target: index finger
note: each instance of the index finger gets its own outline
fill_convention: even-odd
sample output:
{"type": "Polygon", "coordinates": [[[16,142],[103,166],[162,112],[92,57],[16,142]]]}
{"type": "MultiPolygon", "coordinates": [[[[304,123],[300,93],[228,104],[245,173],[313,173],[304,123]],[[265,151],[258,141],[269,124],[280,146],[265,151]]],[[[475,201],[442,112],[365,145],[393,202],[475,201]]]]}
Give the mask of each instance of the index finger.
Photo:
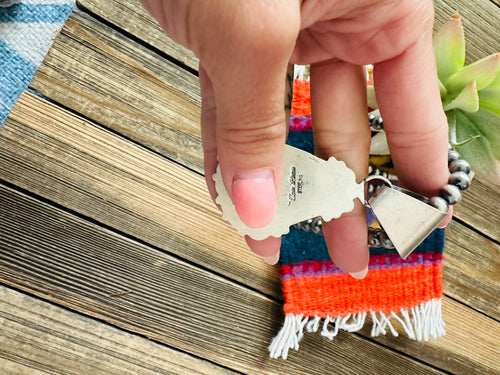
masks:
{"type": "Polygon", "coordinates": [[[441,187],[447,183],[448,175],[447,161],[448,125],[443,109],[440,96],[436,66],[432,46],[432,33],[430,29],[401,54],[389,60],[374,65],[374,79],[377,99],[383,119],[389,146],[398,177],[402,185],[409,189],[430,197],[436,195],[441,187]]]}

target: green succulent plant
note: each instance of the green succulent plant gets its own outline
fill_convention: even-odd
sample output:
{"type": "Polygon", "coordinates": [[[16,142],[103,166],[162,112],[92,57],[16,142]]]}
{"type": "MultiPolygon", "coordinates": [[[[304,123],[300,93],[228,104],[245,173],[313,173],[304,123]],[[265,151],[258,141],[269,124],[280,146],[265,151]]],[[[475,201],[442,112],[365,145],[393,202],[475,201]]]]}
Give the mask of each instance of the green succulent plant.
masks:
{"type": "Polygon", "coordinates": [[[496,183],[500,184],[500,53],[496,53],[465,66],[465,43],[464,32],[460,16],[455,13],[434,36],[433,43],[443,105],[449,124],[449,141],[471,165],[472,169],[478,174],[486,177],[496,183]]]}
{"type": "MultiPolygon", "coordinates": [[[[471,165],[471,167],[476,174],[482,176],[495,183],[500,185],[500,53],[496,53],[465,66],[465,42],[463,26],[459,14],[454,14],[433,37],[433,44],[442,101],[449,125],[449,141],[471,165]]],[[[381,132],[372,138],[371,154],[380,155],[388,154],[389,150],[386,142],[385,133],[381,132]]],[[[369,108],[378,108],[373,86],[369,86],[367,91],[369,108]]]]}

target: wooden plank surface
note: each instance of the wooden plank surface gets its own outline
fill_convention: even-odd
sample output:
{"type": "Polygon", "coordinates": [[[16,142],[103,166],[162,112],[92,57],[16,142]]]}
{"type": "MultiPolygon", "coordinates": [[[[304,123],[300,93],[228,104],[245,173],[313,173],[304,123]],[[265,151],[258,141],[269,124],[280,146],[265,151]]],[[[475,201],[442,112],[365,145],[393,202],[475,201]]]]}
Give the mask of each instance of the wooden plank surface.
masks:
{"type": "MultiPolygon", "coordinates": [[[[208,305],[217,304],[216,316],[233,318],[235,304],[232,293],[256,295],[245,302],[254,307],[246,311],[234,324],[247,326],[239,321],[251,313],[259,316],[251,324],[259,328],[251,346],[258,347],[260,357],[265,357],[265,348],[281,322],[280,306],[260,294],[223,282],[230,290],[211,284],[212,278],[217,277],[195,268],[197,264],[207,269],[217,267],[218,273],[266,294],[279,295],[277,279],[274,288],[269,288],[269,280],[278,273],[250,255],[244,247],[234,248],[226,243],[242,240],[221,222],[208,197],[202,198],[203,182],[200,176],[143,149],[31,94],[24,94],[0,133],[0,175],[11,183],[78,212],[85,217],[95,217],[123,233],[131,233],[146,242],[156,241],[158,250],[127,247],[130,242],[118,237],[104,239],[94,226],[91,234],[81,233],[81,222],[67,219],[51,219],[57,211],[45,206],[35,209],[35,202],[23,203],[15,214],[11,204],[4,204],[10,216],[4,221],[10,223],[15,219],[19,222],[3,238],[29,232],[26,239],[13,238],[6,253],[11,258],[1,274],[4,282],[35,294],[54,296],[45,298],[140,333],[162,340],[165,328],[156,325],[166,318],[161,312],[175,316],[174,308],[157,307],[165,298],[184,306],[185,289],[170,291],[166,298],[162,289],[185,284],[189,278],[197,295],[206,295],[208,305]],[[165,278],[164,257],[171,258],[162,251],[181,257],[186,257],[193,265],[183,269],[183,280],[165,278]],[[188,202],[193,212],[177,218],[169,217],[163,206],[176,206],[188,196],[197,203],[188,202]],[[138,302],[136,292],[123,295],[124,301],[109,300],[109,295],[128,291],[147,290],[151,279],[157,291],[138,302]],[[190,219],[203,217],[204,226],[215,232],[201,231],[206,239],[205,245],[199,247],[190,219]],[[120,255],[101,257],[101,242],[112,248],[107,253],[120,255]],[[38,249],[33,253],[18,244],[30,243],[38,249]],[[167,183],[170,174],[177,176],[177,186],[167,183]],[[151,193],[151,179],[162,186],[154,186],[155,194],[151,193]],[[179,232],[168,228],[172,219],[179,220],[172,224],[179,232]],[[237,263],[255,259],[254,265],[237,263]],[[233,268],[241,267],[245,272],[239,275],[233,268]],[[94,285],[105,274],[104,284],[94,285]],[[18,258],[19,250],[30,259],[18,258]],[[61,240],[51,239],[55,230],[61,240]],[[45,246],[49,247],[44,256],[40,249],[45,246]],[[58,263],[62,259],[69,265],[63,267],[58,263]],[[84,249],[85,260],[77,249],[84,249]],[[39,227],[45,219],[47,228],[39,227]],[[208,245],[214,240],[213,248],[208,245]]],[[[463,249],[487,240],[455,222],[451,229],[460,235],[453,238],[447,260],[452,262],[445,269],[447,289],[453,287],[451,296],[470,305],[471,309],[445,298],[451,312],[451,322],[447,318],[448,336],[452,338],[466,334],[482,339],[456,348],[441,340],[434,340],[429,344],[419,344],[419,354],[414,353],[415,344],[390,340],[401,352],[437,366],[444,365],[443,358],[448,358],[462,370],[496,368],[482,357],[495,358],[496,339],[500,326],[497,322],[473,310],[482,310],[494,316],[498,302],[498,271],[498,247],[479,247],[479,251],[463,251],[463,249]],[[475,327],[486,327],[490,340],[477,335],[475,327]],[[461,309],[467,313],[453,314],[461,309]]],[[[318,350],[313,345],[326,345],[316,338],[307,338],[299,353],[318,350]]],[[[192,343],[176,343],[183,350],[192,343]]],[[[183,311],[197,310],[188,303],[183,311]]],[[[183,325],[179,322],[175,328],[183,332],[183,325]]],[[[326,350],[336,350],[337,344],[332,345],[326,350]]],[[[20,197],[10,199],[16,203],[20,197]]]]}
{"type": "Polygon", "coordinates": [[[470,189],[464,192],[464,198],[459,204],[454,207],[454,216],[462,221],[475,228],[480,232],[499,243],[500,241],[500,187],[489,182],[478,179],[473,179],[470,189]]]}
{"type": "MultiPolygon", "coordinates": [[[[427,362],[452,374],[500,374],[500,349],[498,337],[493,335],[492,332],[498,332],[499,326],[498,321],[486,317],[449,298],[444,298],[442,307],[444,320],[446,324],[446,335],[436,340],[431,339],[427,344],[411,340],[402,335],[396,339],[390,336],[382,336],[375,338],[376,341],[402,351],[416,358],[427,362]]],[[[364,327],[363,331],[367,336],[369,333],[369,327],[364,327]]]]}
{"type": "Polygon", "coordinates": [[[154,150],[171,159],[203,174],[203,163],[199,123],[201,101],[197,77],[169,62],[157,54],[147,49],[99,22],[80,12],[74,12],[58,35],[48,55],[31,83],[31,87],[48,97],[154,150]]]}
{"type": "MultiPolygon", "coordinates": [[[[321,335],[310,335],[301,346],[301,350],[285,361],[273,360],[268,357],[267,347],[273,335],[281,324],[282,306],[264,296],[163,253],[113,233],[0,185],[0,218],[4,224],[0,228],[0,281],[45,299],[164,343],[180,350],[247,374],[328,374],[334,362],[337,374],[345,374],[374,372],[433,374],[441,372],[359,336],[346,333],[338,336],[334,344],[326,344],[321,335]]],[[[483,342],[481,348],[486,349],[483,342]]]]}
{"type": "Polygon", "coordinates": [[[453,222],[447,231],[445,246],[443,277],[445,293],[459,301],[480,311],[499,321],[500,317],[500,246],[463,226],[453,222]]]}
{"type": "Polygon", "coordinates": [[[222,220],[220,213],[209,197],[203,177],[181,166],[153,153],[31,94],[24,94],[0,132],[0,174],[5,180],[118,230],[220,274],[225,274],[229,277],[250,287],[255,287],[267,294],[276,295],[280,288],[279,278],[275,270],[249,251],[244,241],[229,224],[222,220]]]}
{"type": "Polygon", "coordinates": [[[80,375],[85,374],[106,374],[110,375],[137,374],[145,375],[162,374],[180,375],[235,374],[235,372],[220,367],[206,361],[155,343],[147,339],[128,333],[106,324],[70,311],[0,285],[0,373],[4,375],[13,374],[50,374],[59,373],[80,375]]]}
{"type": "Polygon", "coordinates": [[[170,58],[175,59],[193,70],[198,70],[198,60],[191,51],[175,43],[168,37],[155,19],[151,17],[138,0],[109,0],[105,1],[99,0],[90,0],[88,1],[77,1],[77,5],[88,12],[106,20],[121,29],[133,35],[153,47],[158,49],[170,58]]]}
{"type": "MultiPolygon", "coordinates": [[[[224,222],[210,200],[204,186],[198,117],[200,102],[195,59],[165,37],[136,1],[109,0],[105,1],[81,0],[80,4],[118,29],[134,34],[134,40],[79,11],[72,15],[34,79],[31,87],[91,120],[86,120],[31,94],[24,94],[0,133],[0,179],[48,200],[44,203],[0,183],[0,230],[0,282],[135,333],[153,338],[181,356],[162,358],[182,366],[182,358],[200,361],[216,371],[234,371],[259,374],[307,373],[426,373],[500,374],[498,338],[500,334],[500,267],[498,187],[477,180],[454,215],[458,219],[448,227],[444,276],[446,295],[442,303],[448,336],[422,344],[402,337],[369,338],[369,326],[358,334],[341,333],[332,343],[314,334],[305,336],[298,353],[293,353],[287,361],[268,360],[266,347],[283,322],[280,287],[277,271],[248,252],[243,240],[224,222]],[[73,210],[78,217],[57,207],[73,210]],[[107,131],[93,121],[113,130],[107,131]]],[[[17,372],[46,373],[46,369],[12,356],[16,344],[39,337],[49,338],[50,347],[33,349],[33,355],[43,357],[84,347],[87,341],[69,342],[61,341],[63,325],[51,316],[55,310],[37,316],[54,325],[34,327],[32,298],[22,294],[15,309],[9,305],[9,325],[1,339],[17,328],[19,333],[9,350],[12,359],[2,361],[2,344],[0,340],[0,365],[17,372]]],[[[440,24],[457,9],[465,20],[469,62],[499,49],[500,8],[486,0],[476,2],[436,0],[436,25],[440,24]]],[[[141,357],[130,363],[124,349],[115,353],[127,366],[142,366],[141,357]]],[[[86,364],[104,370],[108,362],[87,360],[86,364]]],[[[0,327],[7,308],[0,295],[0,327]]],[[[96,341],[92,352],[82,352],[85,358],[102,351],[96,341]]],[[[78,319],[72,315],[67,325],[78,327],[78,319]]]]}
{"type": "MultiPolygon", "coordinates": [[[[98,127],[31,94],[24,94],[12,112],[0,135],[0,171],[5,180],[115,229],[153,245],[264,293],[279,298],[281,293],[278,273],[249,252],[241,237],[224,221],[206,193],[203,177],[98,127]]],[[[497,308],[500,297],[496,291],[499,285],[498,271],[499,267],[498,246],[458,223],[453,223],[448,232],[447,255],[446,282],[452,296],[476,309],[499,317],[497,308]]]]}
{"type": "MultiPolygon", "coordinates": [[[[199,136],[199,91],[196,78],[191,74],[168,63],[161,57],[87,16],[77,12],[70,19],[56,39],[54,45],[31,84],[33,88],[55,101],[97,122],[113,129],[156,151],[203,174],[201,142],[199,136]],[[172,107],[171,103],[178,103],[180,107],[172,107]],[[171,111],[178,111],[170,118],[171,111]],[[105,68],[111,64],[113,69],[105,68]],[[183,141],[185,135],[188,141],[183,141]]],[[[500,242],[500,215],[497,204],[500,194],[499,190],[476,179],[471,189],[465,193],[463,203],[457,207],[456,217],[494,239],[500,242]]],[[[500,46],[500,32],[494,36],[500,46]]],[[[488,46],[489,53],[494,52],[493,46],[488,46]]],[[[500,24],[500,11],[496,11],[498,18],[500,24]]]]}

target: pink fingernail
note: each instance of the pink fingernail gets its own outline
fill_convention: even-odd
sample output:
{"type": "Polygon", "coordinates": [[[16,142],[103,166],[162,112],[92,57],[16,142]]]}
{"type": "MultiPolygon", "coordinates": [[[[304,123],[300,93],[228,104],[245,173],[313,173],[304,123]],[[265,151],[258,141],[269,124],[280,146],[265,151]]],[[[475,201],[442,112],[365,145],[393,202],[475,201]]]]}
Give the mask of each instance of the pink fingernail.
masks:
{"type": "Polygon", "coordinates": [[[265,256],[261,258],[265,261],[264,262],[270,265],[276,265],[279,260],[280,256],[279,252],[275,254],[270,256],[265,256]]]}
{"type": "Polygon", "coordinates": [[[368,271],[368,267],[367,266],[364,270],[357,272],[351,272],[350,274],[353,278],[358,279],[362,279],[367,275],[368,271]]]}
{"type": "Polygon", "coordinates": [[[250,228],[259,228],[267,226],[273,219],[276,208],[276,190],[273,172],[269,169],[261,169],[257,170],[247,171],[238,174],[234,177],[232,185],[232,197],[238,214],[241,220],[250,228]]]}

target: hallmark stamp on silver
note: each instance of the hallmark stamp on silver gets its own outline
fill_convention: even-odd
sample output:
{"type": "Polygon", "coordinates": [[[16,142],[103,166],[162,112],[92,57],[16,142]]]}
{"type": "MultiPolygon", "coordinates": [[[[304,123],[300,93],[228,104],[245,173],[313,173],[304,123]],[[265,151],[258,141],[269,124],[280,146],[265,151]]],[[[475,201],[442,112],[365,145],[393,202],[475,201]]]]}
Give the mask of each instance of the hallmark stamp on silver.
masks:
{"type": "Polygon", "coordinates": [[[277,202],[275,217],[269,225],[263,228],[249,228],[239,218],[233,203],[223,184],[219,166],[213,177],[218,195],[216,201],[221,207],[223,211],[223,218],[228,221],[243,235],[248,235],[254,239],[261,240],[271,236],[278,237],[289,232],[290,226],[313,217],[321,216],[326,222],[339,217],[345,212],[351,211],[354,206],[354,199],[358,198],[364,203],[364,185],[356,183],[355,173],[347,167],[344,162],[331,158],[325,161],[309,153],[290,146],[285,146],[284,159],[284,170],[280,195],[277,202]]]}
{"type": "Polygon", "coordinates": [[[290,185],[289,189],[288,198],[288,204],[289,206],[294,202],[296,201],[298,195],[302,194],[304,182],[303,181],[303,174],[297,174],[297,169],[295,166],[291,166],[288,181],[290,185]]]}

